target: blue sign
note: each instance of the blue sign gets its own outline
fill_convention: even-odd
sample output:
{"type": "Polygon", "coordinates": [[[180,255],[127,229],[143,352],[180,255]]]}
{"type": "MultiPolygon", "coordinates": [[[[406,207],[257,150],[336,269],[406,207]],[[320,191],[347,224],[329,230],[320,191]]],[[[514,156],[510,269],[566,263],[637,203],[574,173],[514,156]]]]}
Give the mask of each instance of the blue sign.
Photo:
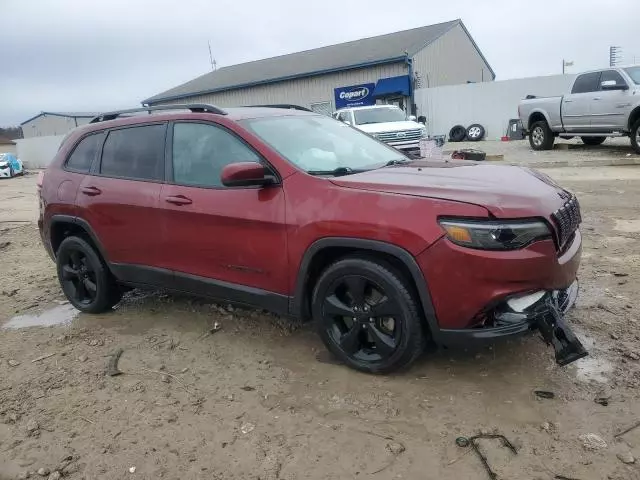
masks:
{"type": "Polygon", "coordinates": [[[375,83],[371,83],[369,84],[358,85],[338,88],[334,89],[335,95],[335,104],[336,110],[338,109],[357,106],[362,106],[375,105],[375,99],[373,95],[375,87],[375,83]]]}

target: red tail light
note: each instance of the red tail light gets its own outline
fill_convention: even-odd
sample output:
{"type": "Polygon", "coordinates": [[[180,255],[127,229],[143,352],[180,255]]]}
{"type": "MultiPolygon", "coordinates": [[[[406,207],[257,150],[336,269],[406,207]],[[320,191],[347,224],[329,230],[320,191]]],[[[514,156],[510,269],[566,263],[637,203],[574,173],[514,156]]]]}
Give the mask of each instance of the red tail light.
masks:
{"type": "Polygon", "coordinates": [[[45,172],[45,170],[42,170],[38,172],[37,183],[37,187],[38,191],[42,188],[45,172]]]}

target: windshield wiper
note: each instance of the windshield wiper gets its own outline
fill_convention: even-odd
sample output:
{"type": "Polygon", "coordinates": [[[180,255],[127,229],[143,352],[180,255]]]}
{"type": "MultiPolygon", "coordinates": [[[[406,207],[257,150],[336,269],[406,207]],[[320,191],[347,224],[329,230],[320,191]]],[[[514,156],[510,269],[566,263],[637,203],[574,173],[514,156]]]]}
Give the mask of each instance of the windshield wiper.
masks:
{"type": "Polygon", "coordinates": [[[387,162],[384,166],[385,167],[397,165],[403,165],[412,161],[409,159],[395,159],[387,162]]]}
{"type": "Polygon", "coordinates": [[[366,170],[355,170],[349,167],[339,167],[332,170],[313,170],[307,171],[308,174],[312,175],[316,175],[323,176],[321,175],[342,176],[361,172],[366,170]]]}

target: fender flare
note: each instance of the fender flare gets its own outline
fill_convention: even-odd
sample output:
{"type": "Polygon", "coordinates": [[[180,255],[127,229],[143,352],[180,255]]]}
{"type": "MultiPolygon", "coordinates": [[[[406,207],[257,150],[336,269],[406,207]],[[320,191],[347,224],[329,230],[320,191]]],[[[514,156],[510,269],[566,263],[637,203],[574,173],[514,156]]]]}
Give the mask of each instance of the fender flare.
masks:
{"type": "Polygon", "coordinates": [[[326,237],[316,241],[307,248],[300,263],[294,289],[294,293],[289,306],[290,314],[298,318],[303,318],[305,310],[304,300],[309,292],[304,291],[309,268],[316,254],[324,249],[334,247],[352,248],[364,251],[378,252],[390,255],[402,262],[409,272],[415,284],[424,316],[433,339],[437,344],[440,331],[427,283],[417,262],[412,254],[406,250],[398,246],[381,241],[343,237],[326,237]]]}
{"type": "MultiPolygon", "coordinates": [[[[106,264],[110,267],[106,251],[99,240],[89,223],[83,219],[75,216],[59,214],[55,214],[50,218],[48,229],[49,238],[51,238],[51,233],[53,226],[57,223],[64,223],[77,225],[87,232],[94,245],[95,245],[106,264]]],[[[58,252],[54,252],[54,254],[58,252]]]]}
{"type": "Polygon", "coordinates": [[[535,114],[541,114],[545,119],[549,128],[553,128],[552,127],[549,116],[547,112],[539,108],[536,108],[529,113],[527,120],[527,124],[525,127],[525,131],[530,131],[531,123],[531,117],[535,114]]]}

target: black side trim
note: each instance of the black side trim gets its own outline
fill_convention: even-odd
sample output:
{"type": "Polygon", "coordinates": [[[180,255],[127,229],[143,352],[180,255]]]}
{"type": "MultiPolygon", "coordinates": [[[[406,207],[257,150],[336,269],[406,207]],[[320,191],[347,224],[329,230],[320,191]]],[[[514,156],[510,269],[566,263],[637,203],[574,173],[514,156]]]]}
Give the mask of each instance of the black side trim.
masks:
{"type": "MultiPolygon", "coordinates": [[[[51,230],[54,225],[58,223],[63,223],[74,224],[84,229],[98,249],[103,259],[108,263],[108,257],[101,243],[98,239],[88,222],[78,217],[68,215],[56,214],[51,217],[48,227],[49,231],[47,232],[49,244],[51,240],[51,230]]],[[[52,252],[55,256],[56,252],[52,252]]]]}
{"type": "Polygon", "coordinates": [[[305,310],[304,301],[306,297],[305,287],[309,268],[315,255],[325,248],[337,247],[358,249],[384,253],[394,256],[405,265],[411,274],[417,288],[425,317],[434,341],[439,344],[440,330],[426,281],[413,255],[402,248],[388,243],[374,240],[340,237],[328,237],[316,241],[306,251],[302,259],[296,280],[295,293],[290,302],[289,307],[290,314],[299,318],[303,318],[305,310]]]}
{"type": "Polygon", "coordinates": [[[160,268],[127,264],[111,264],[110,267],[115,276],[122,282],[135,286],[148,286],[159,287],[176,292],[185,293],[248,306],[265,309],[277,314],[288,316],[289,297],[265,290],[199,276],[182,273],[160,268]]]}

